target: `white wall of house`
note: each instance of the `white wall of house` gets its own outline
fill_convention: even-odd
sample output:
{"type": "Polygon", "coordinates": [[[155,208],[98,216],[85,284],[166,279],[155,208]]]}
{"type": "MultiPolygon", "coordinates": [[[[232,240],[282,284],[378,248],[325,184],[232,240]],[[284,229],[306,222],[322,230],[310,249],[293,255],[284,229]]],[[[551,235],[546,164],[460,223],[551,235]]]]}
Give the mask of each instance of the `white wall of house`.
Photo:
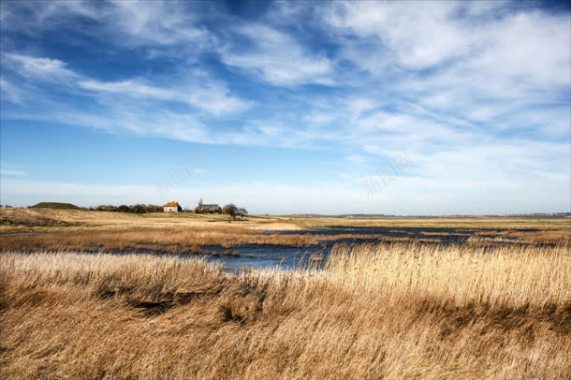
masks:
{"type": "Polygon", "coordinates": [[[164,212],[178,212],[178,208],[175,206],[171,207],[164,207],[164,212]]]}

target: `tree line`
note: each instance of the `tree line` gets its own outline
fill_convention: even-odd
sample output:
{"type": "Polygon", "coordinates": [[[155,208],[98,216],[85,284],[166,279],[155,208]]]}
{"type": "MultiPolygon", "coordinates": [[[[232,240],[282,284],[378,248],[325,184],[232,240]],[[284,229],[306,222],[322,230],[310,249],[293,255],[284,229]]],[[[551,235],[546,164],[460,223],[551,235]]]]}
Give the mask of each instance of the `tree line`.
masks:
{"type": "MultiPolygon", "coordinates": [[[[110,205],[100,205],[94,208],[89,209],[97,211],[118,212],[123,212],[140,214],[145,213],[159,212],[163,212],[163,206],[150,204],[147,205],[143,204],[135,204],[133,205],[122,205],[118,206],[110,205]]],[[[247,210],[243,208],[239,208],[233,204],[227,204],[222,209],[222,214],[228,215],[235,219],[238,216],[244,216],[248,214],[247,210]]],[[[192,212],[192,210],[183,210],[183,212],[192,212]]]]}
{"type": "Polygon", "coordinates": [[[143,213],[158,212],[163,212],[163,206],[150,204],[147,205],[143,204],[136,204],[132,205],[122,205],[118,206],[110,205],[100,205],[94,208],[94,210],[99,211],[124,212],[135,213],[139,214],[143,213]]]}

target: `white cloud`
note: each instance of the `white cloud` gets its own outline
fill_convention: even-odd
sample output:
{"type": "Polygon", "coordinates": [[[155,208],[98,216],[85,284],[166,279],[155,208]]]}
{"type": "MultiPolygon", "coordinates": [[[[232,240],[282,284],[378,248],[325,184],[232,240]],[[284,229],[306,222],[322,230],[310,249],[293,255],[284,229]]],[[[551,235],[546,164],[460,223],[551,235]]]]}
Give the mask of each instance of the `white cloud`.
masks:
{"type": "Polygon", "coordinates": [[[568,15],[553,15],[536,10],[525,9],[505,11],[506,3],[488,2],[492,9],[482,8],[481,2],[435,2],[425,1],[412,6],[405,2],[334,2],[321,9],[322,18],[333,33],[358,37],[354,39],[343,39],[347,57],[362,67],[374,73],[380,73],[395,65],[414,70],[429,68],[446,63],[453,68],[461,68],[462,73],[477,74],[490,82],[507,77],[541,85],[566,85],[569,81],[569,62],[570,28],[568,15]]]}
{"type": "MultiPolygon", "coordinates": [[[[322,9],[322,17],[333,33],[348,34],[359,38],[343,40],[348,58],[375,74],[385,73],[390,66],[402,66],[409,69],[425,69],[446,63],[450,65],[437,71],[435,77],[441,82],[453,76],[455,81],[449,85],[464,85],[471,82],[481,89],[490,88],[489,96],[493,96],[499,86],[516,94],[521,85],[547,86],[552,85],[566,86],[569,82],[570,43],[570,25],[568,15],[553,15],[536,10],[516,10],[487,15],[492,17],[481,17],[481,12],[471,12],[472,8],[482,9],[479,2],[441,2],[435,3],[427,1],[413,5],[401,2],[335,2],[322,9]],[[376,67],[371,63],[372,59],[377,61],[376,67]]],[[[498,2],[493,9],[497,9],[506,5],[498,2]]],[[[422,81],[419,86],[427,87],[422,81]]]]}
{"type": "Polygon", "coordinates": [[[36,35],[46,30],[73,26],[73,20],[79,17],[89,19],[97,23],[86,29],[73,29],[74,33],[95,34],[108,39],[110,43],[120,45],[147,46],[158,46],[187,45],[186,53],[190,55],[194,52],[210,46],[215,42],[215,36],[205,28],[197,25],[198,13],[195,9],[202,5],[190,2],[158,1],[131,1],[115,0],[98,2],[84,1],[53,0],[38,2],[2,2],[1,9],[3,30],[10,31],[14,30],[31,35],[36,35]]]}
{"type": "Polygon", "coordinates": [[[149,112],[142,112],[139,104],[124,102],[114,105],[112,100],[103,105],[101,109],[105,111],[97,115],[87,112],[82,112],[70,107],[61,107],[53,109],[50,113],[43,116],[54,122],[69,125],[87,127],[116,132],[127,131],[138,135],[172,139],[192,142],[213,143],[211,133],[205,124],[193,115],[185,113],[176,113],[171,111],[154,109],[149,112]]]}
{"type": "Polygon", "coordinates": [[[67,81],[75,79],[77,76],[74,72],[66,68],[66,64],[61,60],[42,57],[36,57],[15,53],[3,53],[3,66],[17,72],[22,76],[38,80],[54,82],[59,81],[67,81]]]}
{"type": "Polygon", "coordinates": [[[265,25],[252,23],[237,27],[233,30],[242,37],[247,39],[254,46],[250,48],[227,46],[220,50],[221,59],[225,64],[243,69],[259,76],[270,84],[281,86],[293,86],[311,83],[330,85],[334,83],[331,77],[333,67],[328,57],[316,55],[306,51],[294,38],[285,33],[265,25]]]}
{"type": "Polygon", "coordinates": [[[490,23],[483,34],[483,39],[487,46],[478,57],[467,61],[467,70],[477,70],[486,75],[489,81],[500,80],[507,77],[513,79],[511,85],[517,86],[517,80],[526,84],[544,87],[552,85],[559,86],[568,86],[570,79],[570,72],[571,50],[563,48],[571,45],[570,24],[568,15],[553,16],[537,11],[525,13],[519,13],[505,17],[499,21],[490,23]]]}
{"type": "Polygon", "coordinates": [[[81,0],[75,1],[61,1],[54,1],[30,2],[25,1],[9,2],[4,2],[0,3],[0,19],[3,31],[16,31],[30,35],[35,35],[44,30],[58,27],[65,24],[65,18],[79,16],[94,19],[98,18],[98,11],[96,6],[91,2],[81,0]]]}
{"type": "MultiPolygon", "coordinates": [[[[168,82],[175,82],[176,84],[157,85],[141,79],[130,79],[114,82],[105,82],[84,76],[68,68],[64,61],[45,57],[36,57],[13,53],[3,53],[3,68],[24,77],[31,82],[56,82],[70,88],[69,91],[75,91],[81,89],[101,94],[113,94],[135,98],[140,98],[183,103],[213,115],[222,115],[242,111],[252,106],[253,102],[233,96],[227,86],[222,82],[214,79],[204,72],[188,70],[184,74],[180,74],[181,78],[170,78],[168,82]]],[[[12,102],[17,102],[21,97],[22,90],[3,77],[1,83],[3,91],[12,102]]],[[[113,100],[121,102],[120,97],[113,100]]]]}
{"type": "Polygon", "coordinates": [[[2,77],[0,77],[0,91],[1,97],[11,102],[16,104],[21,103],[22,99],[22,94],[20,90],[14,84],[2,77]]]}
{"type": "MultiPolygon", "coordinates": [[[[338,59],[346,59],[368,72],[372,76],[360,79],[367,84],[355,87],[378,87],[381,91],[369,91],[376,99],[371,104],[379,103],[378,98],[389,101],[388,107],[405,114],[401,119],[416,115],[440,125],[437,129],[463,130],[491,136],[497,133],[532,133],[537,137],[569,136],[568,88],[571,84],[570,20],[568,13],[556,15],[531,7],[516,8],[511,2],[424,2],[411,6],[407,3],[390,2],[338,2],[327,4],[318,8],[326,30],[339,41],[341,48],[338,59]]],[[[388,126],[398,124],[398,120],[393,117],[388,126]]],[[[407,121],[411,132],[415,130],[414,123],[407,121]]],[[[360,115],[353,105],[348,110],[360,115]]],[[[403,136],[410,135],[403,127],[403,136]]],[[[362,125],[361,117],[356,122],[362,125]]]]}
{"type": "Polygon", "coordinates": [[[168,45],[188,44],[195,50],[204,48],[214,43],[216,38],[205,28],[198,26],[195,9],[190,9],[197,4],[189,2],[155,1],[134,1],[114,0],[112,9],[103,16],[108,19],[108,23],[117,27],[130,38],[132,42],[141,44],[168,45]]]}
{"type": "MultiPolygon", "coordinates": [[[[172,77],[164,84],[156,84],[149,80],[135,78],[114,82],[105,82],[81,75],[68,68],[64,62],[56,59],[32,57],[20,54],[4,54],[8,59],[6,75],[16,78],[12,81],[2,78],[2,96],[13,103],[17,103],[19,99],[27,99],[17,113],[3,112],[3,117],[17,119],[40,120],[107,130],[129,131],[137,134],[178,140],[207,143],[229,143],[240,140],[240,136],[213,130],[204,123],[203,118],[219,117],[243,111],[252,106],[254,102],[234,96],[223,82],[213,79],[203,71],[188,71],[178,77],[172,77]],[[51,89],[36,85],[58,80],[58,90],[73,94],[75,98],[84,100],[82,105],[57,102],[50,99],[51,89]],[[179,103],[191,108],[174,111],[167,106],[173,103],[179,103]],[[18,87],[12,84],[19,77],[23,77],[18,87]],[[15,61],[23,66],[14,65],[15,61]]],[[[249,136],[255,140],[255,136],[249,136]]]]}
{"type": "Polygon", "coordinates": [[[80,87],[89,90],[121,94],[136,97],[146,97],[167,100],[172,99],[173,95],[171,91],[141,83],[135,80],[128,80],[117,82],[102,82],[95,80],[83,80],[78,82],[80,87]]]}
{"type": "Polygon", "coordinates": [[[474,30],[470,33],[457,23],[453,17],[458,5],[451,2],[444,2],[434,3],[426,1],[412,5],[405,2],[332,2],[325,13],[325,20],[332,26],[338,29],[345,29],[362,38],[375,38],[370,41],[377,44],[364,48],[377,50],[379,54],[379,67],[383,66],[383,60],[394,56],[399,63],[408,68],[415,69],[426,68],[463,55],[472,48],[475,42],[472,36],[478,33],[474,30]]]}
{"type": "Polygon", "coordinates": [[[171,86],[167,87],[160,87],[148,84],[141,80],[128,80],[117,82],[102,82],[95,80],[83,80],[78,82],[79,87],[84,89],[102,93],[116,94],[129,97],[138,98],[142,98],[184,103],[190,106],[214,115],[221,115],[241,111],[252,105],[252,102],[246,101],[231,95],[229,89],[223,84],[210,78],[204,74],[175,87],[171,86]]]}

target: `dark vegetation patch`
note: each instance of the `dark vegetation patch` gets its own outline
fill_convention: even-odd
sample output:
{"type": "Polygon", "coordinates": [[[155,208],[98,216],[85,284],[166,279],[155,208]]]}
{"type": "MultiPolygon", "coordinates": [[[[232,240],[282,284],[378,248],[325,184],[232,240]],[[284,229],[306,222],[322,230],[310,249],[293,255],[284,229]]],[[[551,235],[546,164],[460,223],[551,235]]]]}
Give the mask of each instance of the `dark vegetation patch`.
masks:
{"type": "Polygon", "coordinates": [[[5,215],[0,215],[0,225],[11,226],[37,227],[60,226],[66,226],[70,225],[70,223],[60,220],[43,216],[35,216],[32,218],[21,215],[13,214],[9,214],[5,215]]]}
{"type": "Polygon", "coordinates": [[[69,203],[51,202],[41,202],[34,205],[29,207],[29,208],[36,209],[50,209],[69,210],[77,210],[81,209],[81,208],[75,205],[69,203]]]}
{"type": "MultiPolygon", "coordinates": [[[[443,321],[440,334],[443,338],[473,324],[480,324],[483,330],[498,330],[505,334],[511,331],[524,329],[528,326],[548,325],[550,329],[559,334],[566,335],[571,334],[571,303],[563,305],[548,304],[541,306],[534,306],[526,305],[517,307],[492,305],[486,303],[470,304],[463,306],[458,306],[428,298],[417,303],[415,308],[418,315],[431,314],[435,320],[443,321]]],[[[530,336],[534,335],[530,331],[530,336]]]]}
{"type": "Polygon", "coordinates": [[[140,302],[135,302],[129,305],[138,309],[142,309],[143,315],[151,317],[152,316],[156,316],[164,313],[170,309],[173,306],[164,302],[154,302],[144,301],[140,302]]]}
{"type": "Polygon", "coordinates": [[[95,297],[105,300],[118,300],[131,308],[141,311],[144,317],[152,317],[160,315],[170,310],[180,306],[186,305],[197,300],[211,298],[219,297],[221,293],[228,285],[223,282],[215,282],[198,287],[194,289],[185,289],[167,290],[163,289],[162,285],[136,286],[127,286],[118,284],[119,281],[112,278],[101,283],[96,289],[94,293],[95,297]]]}

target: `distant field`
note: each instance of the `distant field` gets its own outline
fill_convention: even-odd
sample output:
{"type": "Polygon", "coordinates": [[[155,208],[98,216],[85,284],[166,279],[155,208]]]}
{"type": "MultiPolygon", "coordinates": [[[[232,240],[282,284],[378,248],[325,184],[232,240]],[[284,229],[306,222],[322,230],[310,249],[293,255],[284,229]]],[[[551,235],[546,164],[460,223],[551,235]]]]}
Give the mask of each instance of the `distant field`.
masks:
{"type": "MultiPolygon", "coordinates": [[[[198,252],[203,245],[219,245],[229,247],[245,244],[265,244],[305,246],[321,241],[372,239],[381,235],[367,232],[367,228],[406,229],[423,230],[432,238],[444,237],[449,234],[468,233],[472,236],[468,242],[473,245],[488,246],[495,243],[515,240],[532,244],[568,245],[571,240],[571,218],[483,218],[348,218],[320,217],[253,216],[230,222],[226,215],[200,215],[188,213],[156,213],[139,215],[126,213],[77,210],[30,209],[0,209],[0,249],[6,250],[81,249],[97,247],[109,249],[137,249],[143,247],[152,247],[163,251],[198,252]],[[317,236],[315,230],[342,226],[346,230],[340,234],[333,236],[317,236]]],[[[382,237],[385,242],[407,240],[387,235],[382,237]]]]}
{"type": "Polygon", "coordinates": [[[569,379],[571,375],[571,252],[565,248],[499,248],[487,253],[472,248],[395,245],[336,250],[324,272],[286,272],[254,271],[235,276],[200,261],[134,256],[4,253],[0,255],[0,326],[0,377],[7,379],[52,378],[199,378],[210,379],[233,378],[265,379],[272,378],[342,378],[347,379],[398,378],[569,379]]]}
{"type": "MultiPolygon", "coordinates": [[[[278,229],[289,230],[336,226],[387,227],[414,227],[459,228],[512,229],[519,230],[524,229],[553,230],[558,229],[571,230],[571,218],[557,217],[424,217],[373,217],[369,218],[281,216],[251,215],[234,224],[246,228],[267,230],[278,229]]],[[[203,226],[222,225],[226,228],[230,223],[227,215],[208,215],[189,213],[159,213],[137,214],[118,212],[110,212],[40,208],[28,209],[12,208],[10,209],[0,209],[0,232],[5,231],[12,226],[6,222],[13,220],[29,227],[37,226],[33,223],[38,221],[37,227],[52,227],[56,225],[46,225],[43,221],[48,220],[64,222],[82,228],[107,227],[115,229],[123,227],[164,227],[203,226]]],[[[20,224],[15,222],[12,227],[20,224]]]]}

